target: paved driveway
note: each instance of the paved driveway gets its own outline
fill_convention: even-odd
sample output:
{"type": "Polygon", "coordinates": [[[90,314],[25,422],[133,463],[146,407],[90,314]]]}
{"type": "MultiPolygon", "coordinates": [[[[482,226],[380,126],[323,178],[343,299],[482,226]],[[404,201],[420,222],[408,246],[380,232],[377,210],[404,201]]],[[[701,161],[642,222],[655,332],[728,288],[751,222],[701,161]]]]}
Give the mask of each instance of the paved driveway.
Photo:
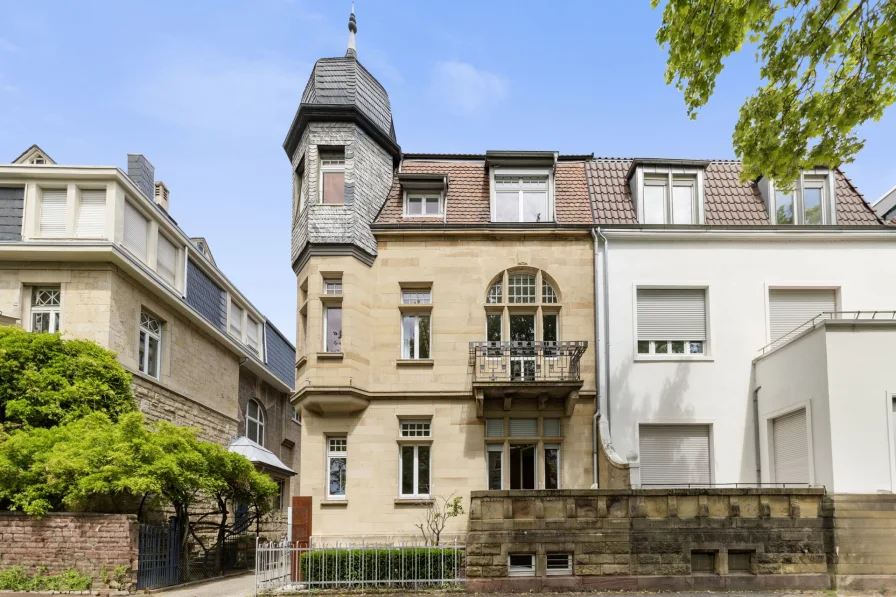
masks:
{"type": "Polygon", "coordinates": [[[255,581],[254,572],[201,583],[185,587],[177,587],[170,590],[161,591],[154,594],[163,597],[246,597],[254,594],[255,588],[255,581]]]}

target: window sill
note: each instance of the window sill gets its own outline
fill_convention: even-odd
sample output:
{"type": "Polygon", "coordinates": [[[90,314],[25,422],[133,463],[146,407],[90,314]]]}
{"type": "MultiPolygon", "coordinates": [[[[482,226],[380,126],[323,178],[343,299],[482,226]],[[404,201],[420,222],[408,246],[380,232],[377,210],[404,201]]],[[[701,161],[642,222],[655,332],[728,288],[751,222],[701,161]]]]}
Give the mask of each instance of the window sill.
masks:
{"type": "Polygon", "coordinates": [[[345,354],[341,352],[317,352],[316,356],[318,360],[342,360],[345,354]]]}
{"type": "Polygon", "coordinates": [[[397,498],[393,501],[395,506],[429,506],[434,503],[434,499],[430,497],[422,497],[416,498],[407,497],[403,498],[397,498]]]}
{"type": "Polygon", "coordinates": [[[303,355],[297,361],[295,365],[295,367],[297,370],[303,367],[307,362],[307,356],[303,355]]]}
{"type": "Polygon", "coordinates": [[[406,313],[431,313],[433,306],[432,304],[400,304],[398,307],[401,312],[406,313]]]}
{"type": "Polygon", "coordinates": [[[396,440],[401,445],[430,445],[434,442],[432,437],[401,437],[396,440]]]}
{"type": "Polygon", "coordinates": [[[634,362],[713,362],[714,360],[713,356],[703,355],[671,354],[670,355],[642,354],[637,354],[634,358],[634,362]]]}
{"type": "Polygon", "coordinates": [[[343,294],[320,294],[319,297],[322,304],[327,305],[341,305],[343,301],[343,294]]]}
{"type": "Polygon", "coordinates": [[[399,359],[395,362],[397,367],[430,367],[434,366],[434,359],[399,359]]]}
{"type": "Polygon", "coordinates": [[[347,507],[348,503],[348,500],[334,500],[331,499],[327,500],[323,500],[319,503],[321,507],[347,507]]]}

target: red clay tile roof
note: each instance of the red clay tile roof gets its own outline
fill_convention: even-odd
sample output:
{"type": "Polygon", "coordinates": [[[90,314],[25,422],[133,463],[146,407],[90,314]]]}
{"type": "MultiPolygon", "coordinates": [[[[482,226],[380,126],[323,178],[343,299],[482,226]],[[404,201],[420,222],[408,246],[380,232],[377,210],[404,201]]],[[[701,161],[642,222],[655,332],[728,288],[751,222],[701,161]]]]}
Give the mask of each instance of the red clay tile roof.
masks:
{"type": "MultiPolygon", "coordinates": [[[[449,176],[446,210],[446,224],[485,224],[490,222],[489,176],[483,161],[419,160],[409,160],[402,163],[402,173],[415,174],[443,174],[449,176]]],[[[555,188],[555,202],[558,222],[564,224],[593,224],[585,175],[585,166],[583,162],[561,162],[556,165],[555,188]]],[[[442,223],[442,218],[403,217],[401,189],[396,175],[385,204],[375,223],[397,224],[402,223],[442,223]]]]}
{"type": "MultiPolygon", "coordinates": [[[[757,185],[750,183],[742,184],[739,180],[741,165],[735,161],[714,161],[707,165],[704,172],[705,221],[707,225],[768,225],[770,222],[757,185]]],[[[588,183],[598,224],[637,224],[626,175],[632,163],[631,159],[600,158],[588,163],[587,167],[588,183]]],[[[835,173],[836,189],[837,225],[875,225],[881,223],[871,207],[843,174],[837,169],[835,173]]]]}

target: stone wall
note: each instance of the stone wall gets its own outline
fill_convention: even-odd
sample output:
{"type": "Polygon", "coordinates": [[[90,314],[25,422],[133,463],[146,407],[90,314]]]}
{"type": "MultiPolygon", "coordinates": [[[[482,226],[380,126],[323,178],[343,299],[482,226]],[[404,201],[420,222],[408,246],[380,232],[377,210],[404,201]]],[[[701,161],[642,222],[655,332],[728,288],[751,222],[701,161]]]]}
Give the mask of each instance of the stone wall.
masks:
{"type": "Polygon", "coordinates": [[[163,420],[182,426],[198,428],[200,439],[226,445],[237,435],[237,421],[188,398],[174,392],[145,376],[138,374],[133,374],[132,387],[139,410],[143,412],[148,422],[163,420]]]}
{"type": "Polygon", "coordinates": [[[46,567],[48,574],[56,574],[72,568],[94,577],[93,588],[103,587],[102,571],[104,567],[110,577],[117,566],[126,566],[130,568],[129,581],[134,582],[138,560],[138,540],[139,526],[136,516],[124,514],[52,513],[40,519],[13,512],[0,512],[0,570],[18,565],[24,567],[30,574],[36,572],[39,567],[46,567]]]}
{"type": "Polygon", "coordinates": [[[470,526],[467,542],[467,574],[471,591],[616,589],[623,590],[687,590],[820,589],[830,586],[825,548],[827,522],[823,489],[726,489],[658,490],[589,490],[472,492],[470,526]],[[510,577],[508,566],[510,554],[535,554],[535,574],[528,577],[510,577]],[[560,577],[547,574],[546,554],[571,554],[572,573],[560,577]],[[701,573],[693,564],[701,558],[712,569],[701,573]],[[729,567],[729,559],[739,564],[729,567]]]}
{"type": "Polygon", "coordinates": [[[846,590],[877,590],[896,587],[896,495],[890,494],[862,495],[853,494],[849,495],[832,495],[829,501],[829,510],[832,515],[832,531],[830,556],[832,567],[832,583],[835,588],[846,590]]]}

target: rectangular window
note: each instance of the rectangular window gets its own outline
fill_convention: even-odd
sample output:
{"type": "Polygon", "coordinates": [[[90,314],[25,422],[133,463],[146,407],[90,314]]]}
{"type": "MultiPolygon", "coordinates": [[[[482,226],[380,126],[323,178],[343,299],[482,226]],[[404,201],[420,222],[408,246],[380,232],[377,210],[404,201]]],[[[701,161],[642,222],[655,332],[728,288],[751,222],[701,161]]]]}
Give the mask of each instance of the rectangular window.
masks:
{"type": "Polygon", "coordinates": [[[487,444],[488,490],[501,490],[503,487],[503,444],[487,444]]]}
{"type": "Polygon", "coordinates": [[[667,178],[658,179],[644,178],[644,216],[643,220],[645,224],[666,224],[665,208],[666,200],[667,178]]]}
{"type": "Polygon", "coordinates": [[[342,352],[341,346],[342,334],[342,309],[339,307],[326,307],[324,311],[324,351],[332,353],[338,353],[342,352]]]}
{"type": "Polygon", "coordinates": [[[303,313],[300,315],[301,329],[301,335],[303,354],[307,355],[310,353],[309,338],[308,319],[307,314],[303,313]]]}
{"type": "Polygon", "coordinates": [[[803,180],[803,191],[802,195],[803,203],[803,223],[807,225],[820,225],[824,223],[824,183],[823,179],[807,179],[803,180]]]}
{"type": "Polygon", "coordinates": [[[753,551],[737,551],[729,550],[728,555],[728,569],[729,573],[752,573],[752,565],[753,551]]]}
{"type": "MultiPolygon", "coordinates": [[[[305,199],[302,193],[303,189],[303,166],[301,166],[294,172],[294,222],[298,220],[298,216],[305,209],[305,199]]],[[[304,165],[304,158],[302,162],[304,165]]]]}
{"type": "Polygon", "coordinates": [[[510,437],[534,437],[538,435],[537,428],[537,419],[533,418],[510,418],[510,437]]]}
{"type": "Polygon", "coordinates": [[[550,215],[548,190],[549,182],[547,176],[495,176],[495,222],[545,222],[554,220],[550,215]]]}
{"type": "Polygon", "coordinates": [[[40,207],[39,232],[41,237],[64,237],[66,232],[67,189],[44,189],[42,193],[40,207]]]}
{"type": "Polygon", "coordinates": [[[31,332],[38,332],[55,333],[60,331],[61,327],[60,309],[61,307],[61,292],[59,287],[36,287],[32,289],[31,306],[31,332]]]}
{"type": "Polygon", "coordinates": [[[329,295],[341,295],[343,291],[342,279],[324,279],[323,283],[324,289],[324,294],[329,295]]]}
{"type": "MultiPolygon", "coordinates": [[[[545,343],[555,343],[559,341],[558,324],[558,314],[554,313],[543,313],[542,320],[542,338],[545,343]]],[[[544,348],[544,357],[557,357],[557,350],[556,346],[546,345],[544,348]]]]}
{"type": "Polygon", "coordinates": [[[431,447],[427,445],[402,445],[400,449],[400,456],[401,484],[400,493],[401,497],[429,497],[430,491],[430,457],[431,447]]]}
{"type": "Polygon", "coordinates": [[[428,304],[432,304],[432,296],[430,290],[420,290],[418,291],[403,291],[402,296],[401,303],[407,305],[428,304]]]}
{"type": "Polygon", "coordinates": [[[405,314],[402,318],[402,359],[430,359],[430,315],[418,314],[405,314]]]}
{"type": "Polygon", "coordinates": [[[320,156],[320,195],[322,204],[337,205],[344,205],[345,173],[345,161],[344,150],[336,152],[322,152],[320,156]]]}
{"type": "Polygon", "coordinates": [[[510,554],[509,557],[508,576],[535,576],[535,558],[534,554],[510,554]]]}
{"type": "Polygon", "coordinates": [[[536,302],[535,287],[535,276],[530,274],[513,274],[509,276],[509,302],[517,304],[528,304],[536,302]]]}
{"type": "Polygon", "coordinates": [[[503,437],[505,434],[504,423],[504,419],[498,418],[490,418],[486,420],[486,429],[485,431],[486,437],[503,437]]]}
{"type": "Polygon", "coordinates": [[[431,423],[428,421],[401,421],[400,432],[402,438],[430,437],[431,431],[431,423]]]}
{"type": "Polygon", "coordinates": [[[784,341],[796,336],[807,325],[809,321],[817,317],[831,317],[836,310],[836,290],[832,289],[769,289],[769,329],[771,342],[784,341]]]}
{"type": "Polygon", "coordinates": [[[416,194],[408,194],[405,212],[405,216],[437,216],[441,215],[441,196],[438,194],[428,194],[424,195],[416,194]]]}
{"type": "Polygon", "coordinates": [[[672,224],[691,224],[695,223],[695,198],[696,182],[693,180],[681,180],[673,179],[672,207],[672,224]]]}
{"type": "Polygon", "coordinates": [[[546,553],[546,571],[547,575],[572,575],[572,555],[568,553],[546,553]]]}
{"type": "Polygon", "coordinates": [[[243,309],[238,306],[235,302],[231,301],[230,305],[229,326],[230,335],[239,340],[242,341],[243,313],[243,309]]]}
{"type": "Polygon", "coordinates": [[[705,289],[637,289],[637,331],[638,335],[637,350],[639,354],[678,354],[701,355],[706,353],[706,322],[705,289]]]}
{"type": "Polygon", "coordinates": [[[145,262],[147,256],[148,220],[141,212],[128,201],[126,201],[124,211],[124,230],[123,245],[136,256],[140,259],[145,262]]]}
{"type": "Polygon", "coordinates": [[[248,318],[247,331],[247,347],[256,354],[260,354],[260,334],[259,332],[260,324],[251,318],[248,318]]]}
{"type": "Polygon", "coordinates": [[[161,376],[159,371],[162,339],[162,325],[160,320],[149,314],[144,311],[141,314],[139,344],[139,358],[138,367],[141,372],[157,379],[161,376]]]}
{"type": "Polygon", "coordinates": [[[502,339],[502,315],[500,314],[491,313],[487,315],[487,342],[500,342],[502,339]]]}
{"type": "Polygon", "coordinates": [[[105,233],[106,209],[106,192],[104,188],[103,190],[81,190],[76,227],[76,237],[99,238],[104,237],[105,233]]]}
{"type": "Polygon", "coordinates": [[[327,495],[327,499],[337,500],[346,498],[347,460],[347,438],[343,436],[341,437],[329,437],[327,440],[327,468],[328,472],[327,495]]]}
{"type": "Polygon", "coordinates": [[[560,446],[557,444],[544,444],[544,451],[545,481],[545,489],[560,489],[560,446]]]}
{"type": "Polygon", "coordinates": [[[156,269],[159,276],[171,285],[174,286],[176,282],[177,257],[178,253],[176,246],[167,237],[160,233],[158,236],[157,249],[157,264],[156,269]]]}
{"type": "Polygon", "coordinates": [[[775,189],[775,222],[780,225],[822,225],[828,221],[827,213],[829,209],[826,205],[826,176],[805,176],[800,180],[793,182],[793,190],[775,189]]]}
{"type": "Polygon", "coordinates": [[[692,573],[696,573],[711,574],[716,572],[716,552],[708,552],[692,551],[691,555],[692,573]]]}
{"type": "Polygon", "coordinates": [[[548,437],[559,437],[561,434],[561,423],[559,418],[544,418],[542,423],[543,427],[543,436],[548,437]]]}
{"type": "Polygon", "coordinates": [[[278,488],[278,494],[277,511],[283,511],[286,500],[286,482],[282,479],[276,481],[278,488]]]}
{"type": "Polygon", "coordinates": [[[791,225],[796,223],[794,193],[776,190],[776,223],[791,225]]]}

